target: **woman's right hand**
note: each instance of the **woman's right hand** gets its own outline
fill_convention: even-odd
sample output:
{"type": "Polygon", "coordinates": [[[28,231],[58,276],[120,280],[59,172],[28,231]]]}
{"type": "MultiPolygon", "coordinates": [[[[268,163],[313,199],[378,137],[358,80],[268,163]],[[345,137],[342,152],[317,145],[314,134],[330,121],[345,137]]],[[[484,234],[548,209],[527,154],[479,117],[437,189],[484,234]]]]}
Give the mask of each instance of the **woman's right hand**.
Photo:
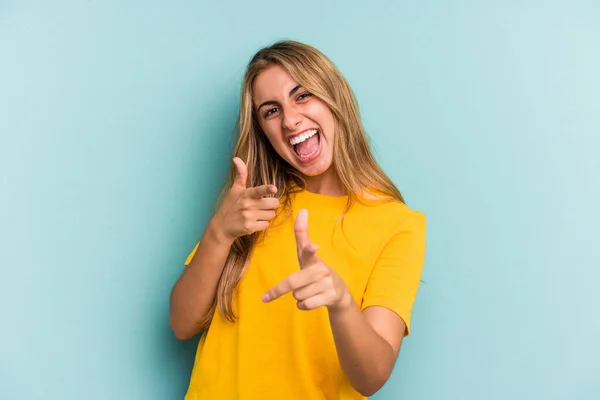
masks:
{"type": "Polygon", "coordinates": [[[233,161],[237,169],[237,175],[230,190],[216,214],[214,218],[215,223],[223,237],[232,242],[238,237],[264,230],[268,227],[270,222],[276,215],[276,210],[279,206],[279,198],[264,197],[276,193],[278,189],[273,185],[265,185],[248,188],[246,187],[248,172],[244,161],[236,156],[233,161]]]}

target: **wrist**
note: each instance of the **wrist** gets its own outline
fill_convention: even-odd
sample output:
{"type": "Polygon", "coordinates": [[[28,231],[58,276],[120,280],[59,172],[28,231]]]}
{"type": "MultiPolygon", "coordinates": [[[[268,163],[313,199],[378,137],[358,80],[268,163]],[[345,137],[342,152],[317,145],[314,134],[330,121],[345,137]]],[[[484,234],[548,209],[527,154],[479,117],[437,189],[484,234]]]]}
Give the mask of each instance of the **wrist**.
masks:
{"type": "Polygon", "coordinates": [[[207,228],[207,233],[210,235],[211,239],[218,243],[219,245],[226,246],[230,247],[236,239],[234,238],[230,238],[226,233],[222,227],[220,221],[216,215],[210,221],[207,228]]]}
{"type": "Polygon", "coordinates": [[[328,310],[330,314],[338,315],[342,315],[346,313],[354,307],[355,303],[348,289],[346,287],[338,303],[332,306],[328,306],[328,310]]]}

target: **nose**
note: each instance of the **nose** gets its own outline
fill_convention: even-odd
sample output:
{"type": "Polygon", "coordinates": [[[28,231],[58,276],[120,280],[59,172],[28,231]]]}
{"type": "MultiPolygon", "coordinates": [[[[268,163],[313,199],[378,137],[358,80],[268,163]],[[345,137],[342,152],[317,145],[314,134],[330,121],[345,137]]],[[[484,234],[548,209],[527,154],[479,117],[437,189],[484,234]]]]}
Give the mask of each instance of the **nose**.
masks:
{"type": "Polygon", "coordinates": [[[300,123],[302,119],[302,114],[293,106],[288,106],[283,112],[283,118],[282,123],[284,128],[290,131],[295,131],[296,128],[300,123]]]}

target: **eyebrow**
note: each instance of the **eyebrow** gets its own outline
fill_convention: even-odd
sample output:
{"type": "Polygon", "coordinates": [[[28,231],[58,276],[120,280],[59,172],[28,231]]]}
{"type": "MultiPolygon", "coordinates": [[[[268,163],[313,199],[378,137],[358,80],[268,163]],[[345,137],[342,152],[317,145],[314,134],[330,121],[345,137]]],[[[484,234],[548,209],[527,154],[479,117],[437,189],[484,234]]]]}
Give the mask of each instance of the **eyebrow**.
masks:
{"type": "MultiPolygon", "coordinates": [[[[257,113],[263,106],[270,105],[276,105],[279,103],[278,102],[273,100],[269,100],[264,102],[257,108],[257,113]]],[[[299,84],[296,86],[290,91],[288,96],[290,97],[294,95],[302,86],[303,85],[299,84]]]]}

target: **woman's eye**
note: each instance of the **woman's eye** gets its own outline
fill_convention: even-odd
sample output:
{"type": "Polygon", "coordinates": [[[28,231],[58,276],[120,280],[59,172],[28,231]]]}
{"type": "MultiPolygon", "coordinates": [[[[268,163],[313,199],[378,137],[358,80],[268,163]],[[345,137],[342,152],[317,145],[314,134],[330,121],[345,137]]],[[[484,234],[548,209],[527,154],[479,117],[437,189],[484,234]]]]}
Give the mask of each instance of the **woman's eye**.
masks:
{"type": "Polygon", "coordinates": [[[277,108],[270,108],[272,109],[268,109],[264,114],[264,116],[265,118],[275,113],[276,111],[277,113],[277,108]]]}
{"type": "Polygon", "coordinates": [[[311,96],[312,94],[308,92],[305,92],[303,93],[298,96],[298,100],[302,100],[307,98],[311,96]]]}

